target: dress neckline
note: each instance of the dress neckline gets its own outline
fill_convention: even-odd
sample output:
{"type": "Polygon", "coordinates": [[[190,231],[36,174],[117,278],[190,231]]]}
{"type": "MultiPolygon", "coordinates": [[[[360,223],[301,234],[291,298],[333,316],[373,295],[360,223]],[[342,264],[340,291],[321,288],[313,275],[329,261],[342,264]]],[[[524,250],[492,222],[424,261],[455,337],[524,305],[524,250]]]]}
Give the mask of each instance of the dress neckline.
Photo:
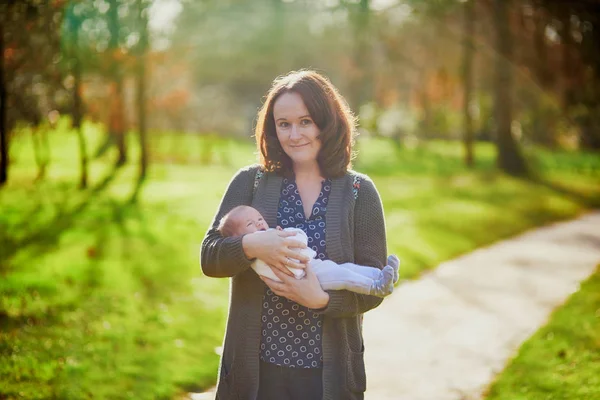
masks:
{"type": "Polygon", "coordinates": [[[300,214],[305,222],[312,221],[317,218],[324,215],[326,211],[328,199],[328,194],[326,188],[327,183],[331,186],[331,179],[326,178],[321,181],[321,187],[319,195],[312,206],[310,215],[307,217],[304,211],[304,203],[299,193],[294,174],[291,178],[284,178],[284,185],[292,185],[295,192],[298,198],[298,201],[294,203],[295,213],[300,214]]]}

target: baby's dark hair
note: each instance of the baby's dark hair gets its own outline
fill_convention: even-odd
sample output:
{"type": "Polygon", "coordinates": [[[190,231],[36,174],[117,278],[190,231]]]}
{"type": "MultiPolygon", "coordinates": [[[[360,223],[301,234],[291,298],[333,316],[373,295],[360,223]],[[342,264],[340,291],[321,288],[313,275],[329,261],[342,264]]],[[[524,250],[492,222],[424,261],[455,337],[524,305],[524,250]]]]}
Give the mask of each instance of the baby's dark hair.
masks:
{"type": "Polygon", "coordinates": [[[237,227],[232,215],[241,210],[249,206],[242,205],[236,207],[231,210],[224,216],[220,219],[219,225],[217,229],[223,237],[228,237],[235,236],[237,227]]]}

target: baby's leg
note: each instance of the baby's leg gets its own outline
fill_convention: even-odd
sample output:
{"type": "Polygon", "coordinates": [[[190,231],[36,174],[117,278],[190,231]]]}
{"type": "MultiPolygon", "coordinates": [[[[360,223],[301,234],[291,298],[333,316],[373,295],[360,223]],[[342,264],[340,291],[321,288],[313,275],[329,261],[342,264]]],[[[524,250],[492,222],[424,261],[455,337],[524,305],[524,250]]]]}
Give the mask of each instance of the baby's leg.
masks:
{"type": "Polygon", "coordinates": [[[370,294],[374,279],[355,272],[350,269],[341,267],[336,263],[330,260],[315,260],[311,262],[311,266],[320,283],[323,290],[348,290],[362,294],[370,294]]]}
{"type": "Polygon", "coordinates": [[[393,287],[394,272],[391,266],[385,266],[381,272],[381,276],[377,279],[372,279],[350,269],[342,267],[331,260],[315,260],[310,264],[321,285],[324,290],[347,290],[362,294],[368,294],[380,297],[385,297],[393,292],[393,287]]]}
{"type": "Polygon", "coordinates": [[[353,272],[375,280],[381,278],[382,272],[379,268],[364,266],[352,263],[344,263],[342,264],[338,264],[339,267],[344,268],[353,272]]]}
{"type": "MultiPolygon", "coordinates": [[[[343,264],[339,264],[340,267],[348,269],[365,276],[369,277],[373,279],[382,279],[382,270],[377,268],[373,267],[364,266],[352,263],[345,263],[343,264]]],[[[389,255],[387,259],[387,265],[391,266],[394,272],[394,276],[393,281],[395,283],[398,281],[399,275],[398,276],[400,262],[397,256],[393,255],[389,255]]]]}

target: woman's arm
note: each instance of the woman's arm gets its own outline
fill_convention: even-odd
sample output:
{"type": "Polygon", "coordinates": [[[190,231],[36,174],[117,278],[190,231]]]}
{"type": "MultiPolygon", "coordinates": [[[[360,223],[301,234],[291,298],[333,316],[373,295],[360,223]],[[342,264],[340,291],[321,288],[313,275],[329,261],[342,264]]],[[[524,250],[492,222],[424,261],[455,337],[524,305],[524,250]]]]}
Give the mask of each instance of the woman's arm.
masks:
{"type": "Polygon", "coordinates": [[[252,201],[254,180],[257,166],[240,169],[230,182],[222,199],[217,212],[202,242],[200,260],[202,270],[205,275],[213,277],[230,277],[249,268],[251,263],[244,251],[242,243],[243,236],[228,237],[224,238],[217,229],[221,218],[234,207],[241,205],[250,205],[252,201]]]}
{"type": "MultiPolygon", "coordinates": [[[[385,222],[382,203],[378,192],[374,184],[370,179],[363,177],[356,201],[354,213],[354,263],[361,265],[367,265],[381,269],[385,266],[387,254],[386,243],[385,222]]],[[[332,290],[327,292],[329,296],[329,303],[325,308],[317,311],[332,317],[349,317],[361,314],[379,305],[383,299],[375,296],[359,294],[345,290],[332,290]]]]}

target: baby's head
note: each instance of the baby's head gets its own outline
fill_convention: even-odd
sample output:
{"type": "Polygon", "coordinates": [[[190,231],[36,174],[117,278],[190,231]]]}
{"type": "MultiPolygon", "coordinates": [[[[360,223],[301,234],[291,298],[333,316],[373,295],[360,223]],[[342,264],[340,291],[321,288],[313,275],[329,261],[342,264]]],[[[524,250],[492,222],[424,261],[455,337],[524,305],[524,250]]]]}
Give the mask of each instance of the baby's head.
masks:
{"type": "Polygon", "coordinates": [[[257,231],[269,229],[269,226],[261,214],[253,207],[243,205],[234,208],[221,219],[218,229],[222,236],[226,237],[235,236],[239,236],[245,234],[253,233],[257,231]]]}

